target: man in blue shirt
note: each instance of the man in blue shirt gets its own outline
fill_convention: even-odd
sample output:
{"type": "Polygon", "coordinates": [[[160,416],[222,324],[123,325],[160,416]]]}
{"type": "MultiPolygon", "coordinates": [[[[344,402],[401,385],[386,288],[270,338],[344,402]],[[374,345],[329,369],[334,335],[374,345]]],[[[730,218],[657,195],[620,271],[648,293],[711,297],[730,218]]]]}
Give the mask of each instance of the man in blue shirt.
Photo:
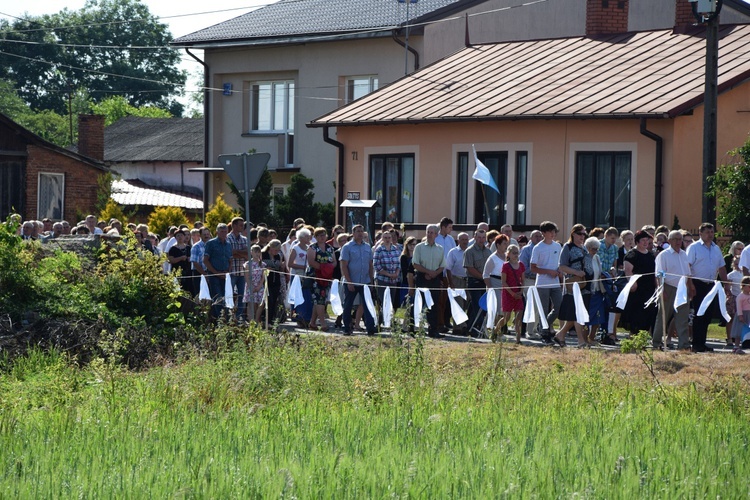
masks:
{"type": "MultiPolygon", "coordinates": [[[[346,288],[342,319],[344,327],[344,335],[352,335],[351,312],[356,296],[360,295],[362,304],[365,304],[364,293],[364,285],[372,282],[374,274],[373,255],[372,249],[364,240],[364,227],[358,224],[352,228],[353,239],[344,245],[341,250],[340,265],[346,288]]],[[[367,306],[364,306],[364,319],[368,335],[374,335],[376,329],[374,320],[367,306]]]]}
{"type": "Polygon", "coordinates": [[[227,241],[228,229],[227,224],[221,223],[217,225],[217,236],[206,243],[203,258],[208,274],[208,280],[209,288],[212,298],[212,302],[211,313],[213,318],[218,318],[221,313],[222,305],[225,287],[225,278],[230,269],[230,261],[232,257],[232,249],[231,244],[227,241]]]}

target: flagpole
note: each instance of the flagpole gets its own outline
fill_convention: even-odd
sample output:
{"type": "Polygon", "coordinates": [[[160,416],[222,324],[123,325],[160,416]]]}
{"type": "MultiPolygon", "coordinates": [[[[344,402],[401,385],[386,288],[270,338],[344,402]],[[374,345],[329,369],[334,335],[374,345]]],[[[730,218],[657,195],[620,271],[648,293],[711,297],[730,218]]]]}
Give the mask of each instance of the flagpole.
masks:
{"type": "Polygon", "coordinates": [[[484,202],[487,217],[487,221],[486,221],[489,225],[491,217],[488,202],[485,189],[485,185],[482,183],[480,183],[481,185],[484,202]]]}

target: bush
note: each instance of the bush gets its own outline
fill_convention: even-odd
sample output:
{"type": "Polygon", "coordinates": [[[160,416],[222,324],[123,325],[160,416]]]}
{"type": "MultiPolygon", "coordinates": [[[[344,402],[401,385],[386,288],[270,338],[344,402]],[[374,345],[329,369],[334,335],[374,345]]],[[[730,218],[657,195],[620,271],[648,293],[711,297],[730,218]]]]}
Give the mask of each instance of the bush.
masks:
{"type": "Polygon", "coordinates": [[[149,231],[154,233],[162,237],[166,235],[170,226],[178,226],[182,224],[188,224],[189,222],[183,210],[178,207],[158,207],[149,215],[148,222],[149,231]]]}
{"type": "Polygon", "coordinates": [[[206,214],[205,226],[209,228],[212,234],[215,234],[217,225],[220,223],[224,223],[229,224],[233,218],[239,216],[239,213],[230,207],[223,199],[224,193],[219,193],[214,204],[210,206],[210,210],[206,214]]]}
{"type": "Polygon", "coordinates": [[[121,206],[116,203],[112,198],[109,198],[104,209],[100,213],[98,218],[108,223],[113,218],[118,219],[124,226],[128,223],[128,218],[125,214],[121,206]]]}

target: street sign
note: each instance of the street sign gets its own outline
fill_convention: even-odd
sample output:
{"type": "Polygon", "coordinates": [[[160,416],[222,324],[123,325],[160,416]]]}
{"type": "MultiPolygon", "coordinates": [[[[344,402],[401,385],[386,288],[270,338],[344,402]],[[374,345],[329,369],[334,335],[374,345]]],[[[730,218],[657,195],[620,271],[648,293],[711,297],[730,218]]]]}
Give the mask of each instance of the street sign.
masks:
{"type": "Polygon", "coordinates": [[[266,169],[267,164],[270,159],[270,153],[243,153],[239,154],[231,154],[219,155],[219,161],[220,165],[226,172],[240,193],[245,197],[245,189],[252,192],[259,182],[261,177],[266,169]],[[245,182],[245,169],[247,169],[247,185],[245,182]]]}
{"type": "Polygon", "coordinates": [[[346,199],[349,200],[360,200],[361,192],[347,192],[346,199]]]}

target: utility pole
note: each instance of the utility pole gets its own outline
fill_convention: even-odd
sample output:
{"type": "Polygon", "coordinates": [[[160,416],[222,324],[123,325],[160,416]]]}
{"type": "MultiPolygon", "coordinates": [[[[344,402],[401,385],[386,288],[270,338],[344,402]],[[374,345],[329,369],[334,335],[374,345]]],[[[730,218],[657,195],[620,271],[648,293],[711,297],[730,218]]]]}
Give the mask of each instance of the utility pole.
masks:
{"type": "Polygon", "coordinates": [[[703,192],[702,221],[716,224],[716,201],[714,196],[709,196],[709,177],[715,175],[716,169],[717,147],[717,116],[719,40],[718,33],[721,4],[720,0],[688,0],[692,5],[693,13],[698,21],[706,25],[706,48],[705,71],[704,100],[703,167],[702,172],[703,176],[702,187],[703,192]]]}

